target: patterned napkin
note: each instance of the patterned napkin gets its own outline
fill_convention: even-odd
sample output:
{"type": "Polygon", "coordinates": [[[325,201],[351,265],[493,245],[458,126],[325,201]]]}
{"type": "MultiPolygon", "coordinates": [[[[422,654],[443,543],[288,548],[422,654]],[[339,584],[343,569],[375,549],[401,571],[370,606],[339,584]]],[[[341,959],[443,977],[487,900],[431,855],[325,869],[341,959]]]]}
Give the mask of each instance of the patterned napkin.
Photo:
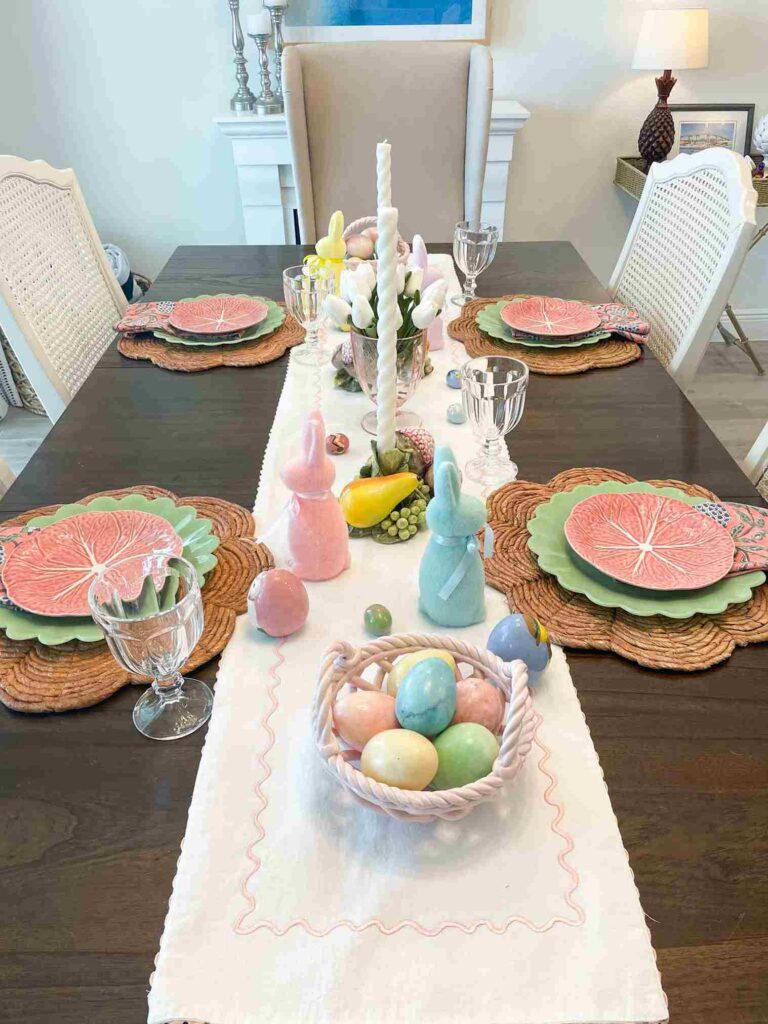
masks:
{"type": "Polygon", "coordinates": [[[167,329],[169,319],[175,307],[175,301],[165,301],[133,303],[127,307],[120,321],[114,324],[114,330],[120,333],[130,335],[150,332],[167,329]]]}
{"type": "Polygon", "coordinates": [[[751,571],[768,569],[768,509],[737,503],[701,502],[694,507],[729,531],[736,545],[733,567],[729,575],[737,575],[751,571]]]}
{"type": "Polygon", "coordinates": [[[650,331],[650,325],[641,319],[639,311],[635,308],[616,303],[604,303],[602,304],[589,304],[601,317],[603,328],[629,340],[641,344],[645,342],[650,331]]]}

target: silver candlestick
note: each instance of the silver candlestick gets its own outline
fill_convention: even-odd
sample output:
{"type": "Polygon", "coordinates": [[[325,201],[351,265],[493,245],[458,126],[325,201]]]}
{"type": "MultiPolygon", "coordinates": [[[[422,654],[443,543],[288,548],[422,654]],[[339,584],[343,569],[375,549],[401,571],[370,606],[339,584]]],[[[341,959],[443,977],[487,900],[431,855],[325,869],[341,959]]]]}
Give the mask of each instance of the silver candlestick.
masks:
{"type": "Polygon", "coordinates": [[[282,55],[284,47],[282,32],[282,23],[285,11],[288,5],[287,0],[263,0],[263,5],[269,12],[272,21],[274,37],[276,86],[276,96],[282,107],[283,102],[282,83],[282,55]]]}
{"type": "Polygon", "coordinates": [[[230,108],[237,113],[253,112],[256,100],[248,85],[249,76],[246,69],[247,61],[243,55],[244,47],[244,41],[239,16],[239,0],[228,0],[232,18],[232,44],[235,51],[236,78],[238,87],[230,102],[230,108]]]}
{"type": "Polygon", "coordinates": [[[261,93],[255,100],[254,108],[256,113],[263,115],[280,113],[283,109],[282,101],[278,99],[272,91],[267,50],[271,37],[271,33],[259,33],[255,34],[249,33],[256,45],[259,57],[259,66],[261,93]]]}

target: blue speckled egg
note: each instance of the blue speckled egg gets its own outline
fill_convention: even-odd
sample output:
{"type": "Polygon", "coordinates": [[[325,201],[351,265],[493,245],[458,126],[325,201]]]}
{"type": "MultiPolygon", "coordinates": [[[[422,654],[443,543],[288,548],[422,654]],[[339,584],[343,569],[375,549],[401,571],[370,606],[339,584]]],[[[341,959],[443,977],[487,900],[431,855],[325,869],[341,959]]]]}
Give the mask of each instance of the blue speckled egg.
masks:
{"type": "Polygon", "coordinates": [[[551,649],[546,628],[534,617],[526,614],[513,613],[500,620],[492,630],[487,643],[488,649],[506,662],[521,659],[531,672],[540,672],[545,669],[551,658],[551,649]]]}
{"type": "Polygon", "coordinates": [[[460,371],[457,367],[453,369],[449,370],[446,376],[446,383],[448,387],[457,390],[461,390],[461,384],[460,371]]]}
{"type": "Polygon", "coordinates": [[[447,417],[448,421],[454,424],[462,424],[466,422],[467,416],[461,403],[455,403],[448,406],[447,413],[447,417]]]}
{"type": "Polygon", "coordinates": [[[396,716],[402,727],[429,737],[437,735],[449,726],[456,712],[456,681],[452,668],[441,658],[434,657],[425,659],[417,663],[407,674],[400,685],[396,700],[396,716]]]}

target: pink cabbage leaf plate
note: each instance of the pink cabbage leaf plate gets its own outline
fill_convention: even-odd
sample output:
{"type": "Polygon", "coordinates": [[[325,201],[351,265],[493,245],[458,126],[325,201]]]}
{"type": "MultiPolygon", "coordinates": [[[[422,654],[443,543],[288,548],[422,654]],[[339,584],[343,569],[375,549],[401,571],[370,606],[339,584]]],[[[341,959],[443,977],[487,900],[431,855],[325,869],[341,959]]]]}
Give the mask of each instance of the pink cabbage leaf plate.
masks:
{"type": "Polygon", "coordinates": [[[180,332],[187,332],[193,335],[206,335],[235,334],[246,330],[261,322],[268,315],[269,307],[261,300],[244,296],[219,295],[178,302],[168,321],[171,327],[180,332]]]}
{"type": "Polygon", "coordinates": [[[733,567],[735,544],[728,531],[681,500],[650,493],[626,492],[594,494],[574,506],[564,526],[566,538],[573,551],[593,567],[616,580],[646,589],[666,591],[699,589],[711,585],[726,576],[733,567]]]}
{"type": "Polygon", "coordinates": [[[523,300],[510,302],[501,309],[500,316],[507,325],[524,333],[541,336],[561,337],[583,335],[593,331],[601,325],[601,316],[592,307],[580,302],[542,296],[534,296],[523,300]]]}
{"type": "MultiPolygon", "coordinates": [[[[25,611],[51,617],[89,616],[88,592],[93,579],[104,569],[128,558],[155,553],[167,554],[169,558],[182,554],[183,541],[168,521],[156,514],[135,510],[85,512],[51,524],[25,536],[7,552],[2,568],[2,578],[8,599],[25,611]]],[[[137,561],[133,580],[126,573],[124,597],[133,596],[141,589],[141,564],[137,561]]]]}

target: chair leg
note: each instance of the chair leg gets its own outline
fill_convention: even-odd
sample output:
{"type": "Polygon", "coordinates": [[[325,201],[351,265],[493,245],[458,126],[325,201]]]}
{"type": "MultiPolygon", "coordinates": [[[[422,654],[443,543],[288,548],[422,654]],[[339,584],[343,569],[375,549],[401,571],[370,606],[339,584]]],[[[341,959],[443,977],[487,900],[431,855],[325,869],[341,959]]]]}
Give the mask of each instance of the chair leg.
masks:
{"type": "Polygon", "coordinates": [[[731,332],[718,321],[718,329],[724,341],[729,345],[735,345],[751,359],[759,375],[764,375],[765,371],[751,345],[750,341],[737,318],[730,304],[726,304],[725,311],[736,333],[731,332]]]}

